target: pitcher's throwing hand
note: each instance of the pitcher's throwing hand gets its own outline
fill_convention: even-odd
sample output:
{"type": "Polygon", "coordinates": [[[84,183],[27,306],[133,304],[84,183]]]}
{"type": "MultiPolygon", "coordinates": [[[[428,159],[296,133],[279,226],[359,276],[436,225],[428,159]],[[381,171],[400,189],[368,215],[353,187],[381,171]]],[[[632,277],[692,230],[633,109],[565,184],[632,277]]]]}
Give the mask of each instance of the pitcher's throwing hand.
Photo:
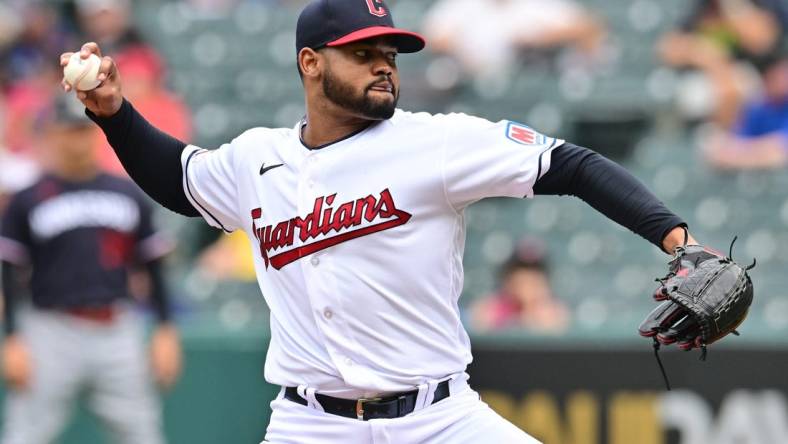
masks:
{"type": "MultiPolygon", "coordinates": [[[[79,52],[80,58],[87,60],[93,54],[101,59],[97,80],[101,83],[95,88],[88,91],[82,91],[76,90],[76,95],[87,108],[96,115],[102,117],[108,117],[117,113],[123,101],[120,78],[116,64],[111,57],[102,56],[99,46],[92,41],[83,45],[79,52]]],[[[67,52],[60,55],[60,66],[66,68],[74,52],[67,52]]],[[[63,78],[62,85],[65,91],[70,91],[75,88],[63,78]]]]}

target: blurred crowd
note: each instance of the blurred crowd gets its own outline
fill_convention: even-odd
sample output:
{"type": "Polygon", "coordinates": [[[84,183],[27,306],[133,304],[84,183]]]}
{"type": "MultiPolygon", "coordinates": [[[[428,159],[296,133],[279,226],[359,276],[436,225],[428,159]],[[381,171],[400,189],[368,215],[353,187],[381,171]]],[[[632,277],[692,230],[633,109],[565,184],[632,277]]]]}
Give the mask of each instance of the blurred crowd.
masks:
{"type": "MultiPolygon", "coordinates": [[[[190,140],[192,130],[189,110],[165,86],[166,66],[155,47],[145,40],[134,25],[131,0],[78,0],[73,2],[15,1],[3,4],[6,35],[0,36],[0,79],[3,120],[1,144],[5,155],[42,164],[47,161],[37,151],[36,119],[60,92],[58,88],[62,73],[58,63],[59,55],[63,52],[77,49],[84,41],[96,41],[114,57],[124,74],[125,93],[150,120],[172,134],[185,140],[190,140]]],[[[95,137],[102,166],[109,172],[122,174],[122,169],[97,131],[95,137]]],[[[3,175],[14,175],[13,171],[3,175]]]]}
{"type": "Polygon", "coordinates": [[[788,120],[788,80],[786,34],[788,30],[788,4],[783,0],[706,0],[695,2],[688,14],[676,29],[663,36],[658,45],[658,52],[664,63],[683,72],[683,81],[688,88],[686,96],[697,96],[692,90],[706,91],[707,99],[686,114],[686,118],[709,120],[711,128],[702,148],[710,165],[726,170],[770,168],[783,167],[786,163],[786,124],[788,120]]]}
{"type": "MultiPolygon", "coordinates": [[[[698,130],[697,150],[708,168],[722,172],[784,168],[788,163],[788,5],[785,0],[692,0],[680,20],[653,42],[653,59],[677,77],[672,106],[680,123],[688,130],[698,130]]],[[[606,68],[608,49],[617,43],[604,19],[581,3],[568,0],[552,1],[548,3],[525,0],[446,0],[437,2],[426,12],[423,30],[429,38],[431,49],[440,57],[447,57],[462,70],[464,78],[481,78],[488,83],[499,77],[501,72],[528,71],[534,63],[548,61],[557,74],[567,70],[598,71],[606,68]]],[[[550,334],[563,332],[570,321],[570,313],[551,290],[545,251],[526,242],[516,247],[512,256],[499,267],[495,292],[475,300],[468,317],[470,326],[481,331],[523,329],[550,334]]],[[[598,151],[607,147],[591,146],[598,151]]]]}
{"type": "Polygon", "coordinates": [[[586,59],[593,59],[599,52],[605,36],[605,28],[599,19],[579,3],[568,0],[557,0],[546,2],[535,0],[441,0],[432,5],[426,15],[423,27],[431,51],[453,57],[462,67],[464,72],[472,76],[496,76],[502,71],[516,68],[521,57],[537,53],[552,53],[567,46],[586,59]]]}

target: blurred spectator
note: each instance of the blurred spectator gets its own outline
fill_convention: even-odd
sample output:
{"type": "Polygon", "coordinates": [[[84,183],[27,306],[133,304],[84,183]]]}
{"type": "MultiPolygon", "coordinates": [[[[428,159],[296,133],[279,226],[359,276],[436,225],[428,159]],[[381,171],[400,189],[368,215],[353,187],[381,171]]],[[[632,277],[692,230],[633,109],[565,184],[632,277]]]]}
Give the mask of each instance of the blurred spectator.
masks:
{"type": "MultiPolygon", "coordinates": [[[[192,131],[190,113],[185,104],[166,89],[164,82],[166,75],[166,69],[162,58],[154,48],[146,42],[134,25],[130,0],[76,0],[78,20],[81,26],[86,41],[96,41],[101,47],[105,54],[113,57],[123,75],[124,95],[146,119],[162,130],[184,141],[190,141],[192,131]]],[[[110,173],[125,175],[123,168],[109,145],[101,133],[96,131],[96,141],[100,145],[99,156],[102,167],[110,173]]]]}
{"type": "Polygon", "coordinates": [[[707,160],[715,168],[737,170],[779,168],[788,165],[788,52],[780,51],[763,60],[760,66],[763,78],[763,95],[745,107],[733,131],[715,130],[704,147],[707,160]]]}
{"type": "Polygon", "coordinates": [[[68,44],[74,42],[74,35],[69,31],[60,18],[59,10],[51,4],[41,1],[30,1],[26,2],[13,2],[21,27],[15,31],[14,27],[0,31],[4,36],[1,40],[5,40],[8,36],[7,32],[15,35],[2,52],[0,71],[4,88],[32,77],[37,77],[42,68],[51,69],[56,66],[60,55],[68,44]]]}
{"type": "Polygon", "coordinates": [[[130,46],[145,45],[144,41],[137,29],[133,25],[133,17],[131,9],[131,0],[75,0],[78,24],[87,41],[96,41],[105,53],[114,55],[118,54],[130,46]]]}
{"type": "Polygon", "coordinates": [[[252,252],[252,247],[244,233],[238,231],[226,236],[222,236],[202,252],[197,260],[198,270],[203,276],[216,280],[233,280],[249,282],[255,281],[256,277],[252,252]]]}
{"type": "Polygon", "coordinates": [[[42,1],[14,1],[13,4],[23,26],[14,40],[0,52],[0,81],[6,102],[5,129],[3,136],[4,145],[11,151],[30,153],[36,145],[35,134],[32,127],[34,118],[45,108],[51,99],[52,85],[58,83],[61,75],[58,65],[59,56],[65,48],[75,43],[74,36],[61,21],[56,6],[42,1]]]}
{"type": "Polygon", "coordinates": [[[600,21],[579,4],[569,0],[552,0],[548,2],[537,0],[439,0],[427,13],[423,29],[433,51],[448,54],[456,58],[469,73],[483,76],[511,67],[522,51],[527,49],[548,50],[569,46],[589,55],[598,50],[606,32],[600,21]]]}
{"type": "MultiPolygon", "coordinates": [[[[705,76],[707,86],[711,88],[710,103],[699,106],[692,113],[708,112],[717,124],[730,128],[734,122],[750,84],[748,70],[738,62],[755,62],[761,57],[773,51],[783,38],[788,27],[788,7],[784,0],[696,0],[688,15],[677,29],[666,34],[659,42],[658,49],[664,62],[673,67],[697,69],[705,76]]],[[[693,114],[693,118],[702,117],[693,114]]]]}
{"type": "Polygon", "coordinates": [[[11,6],[0,0],[0,52],[4,51],[4,48],[15,40],[23,28],[22,19],[11,6]]]}
{"type": "Polygon", "coordinates": [[[7,90],[4,132],[4,143],[10,152],[15,153],[31,158],[37,158],[36,148],[39,144],[40,134],[36,132],[34,126],[36,116],[41,114],[52,99],[53,85],[57,85],[59,79],[53,69],[45,68],[38,75],[16,83],[7,90]]]}
{"type": "Polygon", "coordinates": [[[485,297],[472,306],[472,327],[480,331],[520,328],[537,332],[558,333],[565,330],[568,326],[569,316],[566,307],[553,295],[548,276],[549,268],[544,245],[536,239],[524,238],[518,244],[511,256],[502,266],[500,272],[500,286],[497,293],[485,297]]]}
{"type": "Polygon", "coordinates": [[[153,229],[150,207],[132,182],[102,173],[97,167],[92,125],[83,112],[84,108],[73,96],[60,95],[56,104],[36,120],[44,136],[48,173],[30,187],[14,195],[4,212],[0,229],[0,259],[5,307],[3,324],[6,335],[2,345],[2,375],[8,387],[1,440],[3,444],[52,444],[69,418],[72,407],[83,393],[87,395],[90,409],[105,423],[117,443],[162,444],[160,408],[148,364],[157,380],[164,388],[174,383],[180,370],[180,344],[174,325],[170,323],[170,312],[160,263],[169,246],[153,229]],[[151,283],[150,299],[159,322],[152,336],[149,359],[145,349],[142,320],[129,302],[127,271],[134,264],[145,264],[151,283]],[[32,302],[30,308],[22,305],[20,285],[29,286],[32,302]],[[33,270],[30,279],[21,278],[27,268],[33,270]]]}
{"type": "MultiPolygon", "coordinates": [[[[189,5],[198,16],[202,18],[219,17],[225,16],[243,0],[188,0],[189,5]]],[[[270,1],[266,0],[264,1],[267,3],[270,1]]]]}

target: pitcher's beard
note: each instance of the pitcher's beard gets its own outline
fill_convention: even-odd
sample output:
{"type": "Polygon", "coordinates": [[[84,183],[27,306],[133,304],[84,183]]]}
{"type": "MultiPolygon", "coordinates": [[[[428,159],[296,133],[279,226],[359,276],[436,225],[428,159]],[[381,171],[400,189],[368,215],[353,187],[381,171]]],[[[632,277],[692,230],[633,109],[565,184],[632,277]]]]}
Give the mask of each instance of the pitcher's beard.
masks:
{"type": "Polygon", "coordinates": [[[339,106],[371,120],[386,120],[391,118],[395,112],[399,96],[399,90],[396,91],[391,101],[377,100],[370,96],[370,87],[366,88],[360,98],[355,92],[353,87],[337,78],[328,70],[324,73],[322,85],[325,96],[334,103],[339,106]]]}

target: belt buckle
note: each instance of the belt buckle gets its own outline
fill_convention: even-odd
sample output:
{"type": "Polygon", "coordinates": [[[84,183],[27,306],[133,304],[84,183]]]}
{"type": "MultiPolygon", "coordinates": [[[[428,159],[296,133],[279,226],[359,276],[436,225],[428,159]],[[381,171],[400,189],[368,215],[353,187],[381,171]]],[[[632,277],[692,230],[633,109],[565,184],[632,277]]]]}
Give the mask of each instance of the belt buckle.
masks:
{"type": "Polygon", "coordinates": [[[363,421],[364,419],[364,409],[363,407],[364,403],[372,401],[379,401],[383,399],[379,397],[377,398],[361,398],[356,401],[356,413],[357,419],[363,421]]]}

